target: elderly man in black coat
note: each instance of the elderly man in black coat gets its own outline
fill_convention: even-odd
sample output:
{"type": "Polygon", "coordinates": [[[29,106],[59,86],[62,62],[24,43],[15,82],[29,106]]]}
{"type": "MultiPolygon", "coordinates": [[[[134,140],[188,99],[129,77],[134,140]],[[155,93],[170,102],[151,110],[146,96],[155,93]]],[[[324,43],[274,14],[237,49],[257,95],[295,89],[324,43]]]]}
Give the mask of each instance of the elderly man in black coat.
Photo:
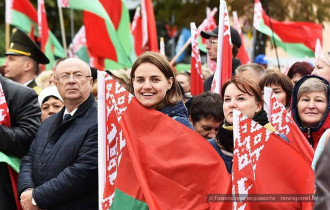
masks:
{"type": "MultiPolygon", "coordinates": [[[[2,157],[16,157],[21,158],[28,152],[30,145],[35,137],[41,122],[41,112],[37,96],[34,90],[14,82],[0,75],[0,83],[2,88],[0,90],[0,103],[2,106],[5,102],[8,108],[9,120],[2,119],[6,110],[0,109],[1,116],[0,117],[0,152],[4,153],[0,158],[0,210],[12,210],[17,208],[15,201],[14,192],[17,190],[13,188],[13,185],[9,171],[8,161],[2,157]]],[[[16,203],[19,205],[18,200],[16,203]]]]}
{"type": "Polygon", "coordinates": [[[69,58],[60,62],[56,68],[55,75],[58,89],[63,99],[65,107],[59,112],[46,119],[40,127],[27,155],[22,159],[21,168],[18,179],[18,192],[20,196],[23,209],[46,209],[50,210],[73,209],[98,209],[97,144],[98,133],[97,118],[97,105],[91,93],[92,86],[92,82],[90,67],[84,62],[75,58],[69,58]]]}

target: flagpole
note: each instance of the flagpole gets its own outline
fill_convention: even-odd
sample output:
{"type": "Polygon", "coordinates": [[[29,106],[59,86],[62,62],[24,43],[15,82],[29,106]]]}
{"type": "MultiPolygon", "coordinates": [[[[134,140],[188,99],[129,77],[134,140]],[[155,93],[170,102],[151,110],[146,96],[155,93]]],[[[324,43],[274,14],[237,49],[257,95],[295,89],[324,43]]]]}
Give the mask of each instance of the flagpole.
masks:
{"type": "Polygon", "coordinates": [[[67,46],[65,32],[63,17],[62,8],[59,4],[58,6],[59,12],[60,23],[62,38],[63,47],[65,51],[65,55],[67,55],[67,46]]]}
{"type": "Polygon", "coordinates": [[[70,15],[71,29],[71,40],[73,40],[74,36],[74,17],[73,10],[71,7],[70,11],[70,15]]]}
{"type": "Polygon", "coordinates": [[[5,34],[6,32],[5,39],[5,45],[6,51],[9,47],[9,43],[10,31],[10,26],[7,22],[5,25],[5,34]]]}
{"type": "Polygon", "coordinates": [[[171,59],[170,63],[171,67],[174,63],[183,52],[190,44],[191,42],[191,38],[189,38],[184,45],[176,55],[171,59]]]}
{"type": "Polygon", "coordinates": [[[264,1],[266,2],[266,8],[268,15],[269,22],[272,33],[272,39],[274,44],[276,56],[277,62],[278,67],[281,72],[281,70],[279,60],[278,55],[276,42],[274,36],[274,31],[273,29],[271,20],[270,15],[268,3],[268,0],[264,1]]]}

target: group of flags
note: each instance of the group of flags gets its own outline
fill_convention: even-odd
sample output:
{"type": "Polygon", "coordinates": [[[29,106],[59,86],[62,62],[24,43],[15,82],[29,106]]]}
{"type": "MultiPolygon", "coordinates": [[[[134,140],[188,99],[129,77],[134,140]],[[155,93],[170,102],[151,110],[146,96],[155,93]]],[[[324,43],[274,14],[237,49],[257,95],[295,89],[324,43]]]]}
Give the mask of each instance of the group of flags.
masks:
{"type": "MultiPolygon", "coordinates": [[[[158,51],[157,35],[154,14],[151,0],[141,0],[141,7],[140,16],[135,19],[138,23],[134,24],[134,33],[131,33],[131,26],[129,13],[124,0],[116,0],[110,1],[100,0],[58,0],[58,8],[68,8],[83,11],[84,21],[83,30],[78,34],[81,38],[75,38],[70,47],[77,49],[78,47],[72,45],[77,44],[87,49],[88,56],[99,69],[110,68],[115,69],[121,67],[130,67],[135,60],[139,55],[147,50],[158,51]],[[84,40],[84,42],[77,42],[77,40],[84,40]],[[143,43],[138,41],[143,39],[143,43]]],[[[33,38],[36,37],[41,44],[41,48],[51,62],[46,68],[51,69],[54,64],[55,57],[66,57],[66,52],[48,27],[44,0],[38,0],[38,13],[29,0],[6,0],[6,23],[20,28],[27,33],[33,38]]]]}
{"type": "Polygon", "coordinates": [[[98,102],[99,148],[99,209],[235,209],[312,209],[312,199],[301,202],[293,199],[300,196],[312,196],[314,189],[314,173],[311,167],[311,159],[313,155],[313,150],[306,140],[294,126],[291,116],[286,112],[284,107],[270,91],[264,108],[269,107],[269,118],[278,132],[272,133],[235,109],[234,118],[234,149],[232,174],[228,174],[224,162],[210,144],[196,132],[179,123],[161,112],[143,107],[137,100],[105,72],[98,72],[98,85],[99,93],[98,102]],[[266,197],[281,196],[289,199],[272,201],[267,199],[263,200],[257,198],[266,197]],[[277,134],[285,134],[287,139],[280,138],[277,134]],[[250,201],[253,197],[259,200],[250,201]]]}

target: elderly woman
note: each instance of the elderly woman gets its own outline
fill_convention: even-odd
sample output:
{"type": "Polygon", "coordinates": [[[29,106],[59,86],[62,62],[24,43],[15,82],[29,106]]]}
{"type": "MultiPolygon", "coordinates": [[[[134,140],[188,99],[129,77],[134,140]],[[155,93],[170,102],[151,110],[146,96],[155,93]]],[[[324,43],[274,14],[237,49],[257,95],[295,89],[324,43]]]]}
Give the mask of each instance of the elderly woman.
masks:
{"type": "Polygon", "coordinates": [[[330,127],[329,104],[329,82],[323,78],[313,75],[302,77],[295,86],[293,91],[292,102],[292,113],[294,120],[307,139],[314,149],[316,149],[320,138],[327,128],[328,129],[330,127]]]}
{"type": "Polygon", "coordinates": [[[290,108],[293,85],[289,78],[287,76],[280,72],[274,71],[269,71],[271,72],[267,72],[265,76],[259,81],[259,86],[262,91],[265,87],[270,87],[278,99],[280,103],[281,103],[289,110],[290,108]]]}
{"type": "Polygon", "coordinates": [[[133,65],[130,76],[131,76],[131,80],[130,91],[142,105],[148,108],[157,110],[171,117],[189,128],[194,129],[188,119],[187,109],[182,101],[182,97],[179,91],[178,83],[176,79],[173,71],[169,63],[164,56],[155,52],[146,52],[137,59],[133,65]]]}
{"type": "Polygon", "coordinates": [[[58,112],[62,109],[64,105],[63,100],[61,96],[58,91],[56,86],[51,86],[42,90],[39,96],[38,95],[38,100],[40,105],[42,114],[41,117],[42,122],[47,118],[52,115],[58,112]]]}
{"type": "Polygon", "coordinates": [[[328,81],[329,83],[330,81],[330,51],[322,53],[317,57],[316,64],[314,69],[312,73],[314,75],[316,75],[322,77],[328,81]]]}
{"type": "Polygon", "coordinates": [[[224,122],[220,124],[218,132],[215,139],[209,141],[224,161],[227,169],[228,173],[231,173],[232,167],[233,151],[234,147],[233,136],[233,111],[234,109],[238,110],[274,133],[275,129],[271,125],[268,120],[267,114],[263,109],[263,105],[262,92],[258,85],[253,81],[249,79],[245,78],[241,76],[236,76],[229,80],[225,83],[222,88],[221,93],[223,100],[224,122]]]}

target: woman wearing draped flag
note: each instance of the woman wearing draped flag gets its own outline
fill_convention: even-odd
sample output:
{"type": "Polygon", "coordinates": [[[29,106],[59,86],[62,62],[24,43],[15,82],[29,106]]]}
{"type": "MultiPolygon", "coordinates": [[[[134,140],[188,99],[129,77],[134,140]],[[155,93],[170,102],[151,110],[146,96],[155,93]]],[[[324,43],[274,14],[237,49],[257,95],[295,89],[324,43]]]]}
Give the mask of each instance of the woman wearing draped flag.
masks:
{"type": "Polygon", "coordinates": [[[182,101],[182,97],[179,91],[178,83],[171,67],[165,57],[158,53],[154,52],[146,52],[137,59],[132,68],[131,73],[131,93],[135,95],[136,99],[145,107],[158,110],[190,128],[194,129],[188,119],[187,109],[182,101]]]}

